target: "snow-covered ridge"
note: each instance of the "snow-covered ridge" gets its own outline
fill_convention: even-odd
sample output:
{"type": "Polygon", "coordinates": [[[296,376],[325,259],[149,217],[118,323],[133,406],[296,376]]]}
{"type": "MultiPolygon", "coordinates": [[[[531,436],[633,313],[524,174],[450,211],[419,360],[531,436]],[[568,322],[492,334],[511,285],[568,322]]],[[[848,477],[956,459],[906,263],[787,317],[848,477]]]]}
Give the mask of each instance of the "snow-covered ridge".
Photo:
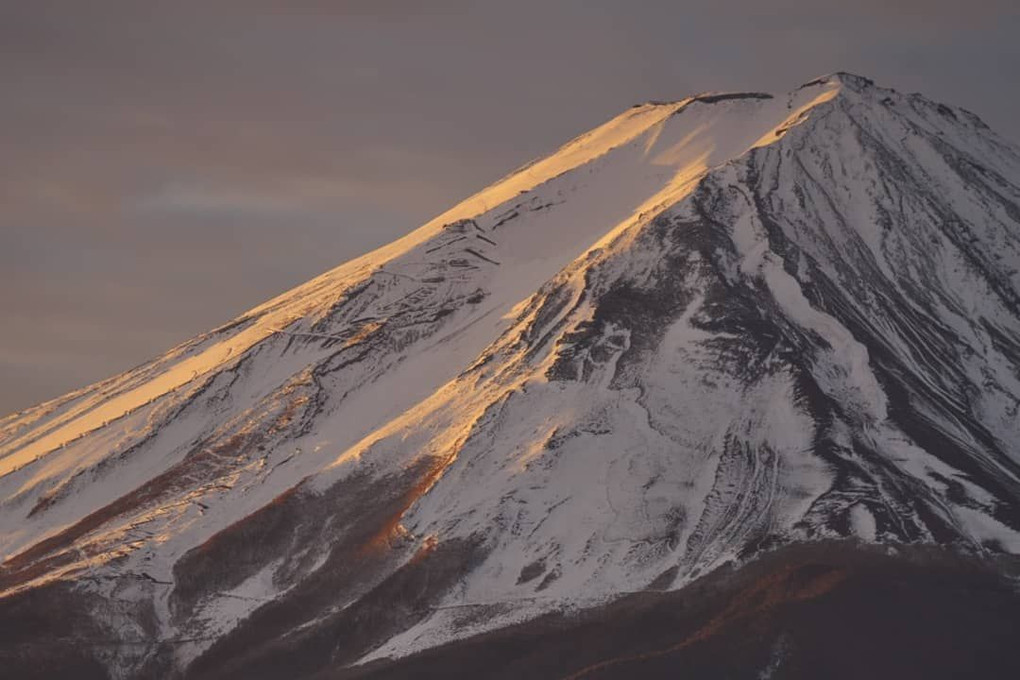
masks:
{"type": "Polygon", "coordinates": [[[675,102],[638,105],[473,196],[402,239],[328,272],[142,367],[0,422],[0,600],[62,579],[127,605],[95,617],[109,631],[133,630],[154,619],[153,643],[116,653],[106,662],[128,674],[159,657],[156,641],[188,639],[171,653],[174,665],[209,657],[216,641],[244,635],[300,635],[336,620],[396,572],[463,549],[451,581],[429,597],[428,612],[378,636],[356,659],[402,654],[487,628],[649,587],[678,588],[705,571],[790,541],[852,537],[867,541],[952,543],[971,550],[1020,552],[1020,429],[1020,154],[964,111],[878,87],[857,75],[821,77],[785,95],[707,93],[675,102]],[[285,616],[258,613],[275,602],[298,602],[285,616]]]}
{"type": "MultiPolygon", "coordinates": [[[[677,102],[636,107],[568,143],[551,156],[531,164],[473,196],[402,239],[348,263],[245,314],[223,330],[187,343],[163,358],[119,378],[85,389],[78,398],[58,407],[19,432],[21,425],[16,418],[5,428],[12,434],[0,444],[0,475],[36,462],[78,439],[132,413],[177,390],[189,394],[209,376],[237,362],[249,350],[294,324],[316,324],[342,296],[384,271],[390,262],[399,270],[402,260],[409,260],[458,221],[493,213],[509,201],[569,172],[600,160],[600,165],[612,165],[603,157],[612,150],[619,158],[621,176],[625,166],[644,166],[644,176],[626,180],[638,186],[622,187],[623,177],[612,177],[613,190],[625,201],[617,214],[623,224],[630,210],[650,210],[671,199],[711,166],[723,163],[755,144],[765,142],[777,127],[789,124],[794,115],[832,95],[838,88],[833,83],[797,101],[761,106],[702,109],[704,104],[722,102],[759,104],[760,95],[702,95],[677,102]],[[627,189],[647,198],[649,184],[662,187],[638,206],[624,197],[627,189]],[[643,156],[634,153],[639,137],[643,156]],[[671,118],[682,111],[687,115],[671,118]]],[[[514,258],[539,271],[537,276],[498,286],[503,291],[511,284],[520,299],[606,233],[606,226],[589,225],[572,215],[564,215],[561,225],[543,225],[542,242],[503,244],[499,255],[514,258]],[[534,259],[551,260],[549,267],[535,268],[534,259]]],[[[605,203],[620,203],[614,194],[607,195],[605,203]]]]}

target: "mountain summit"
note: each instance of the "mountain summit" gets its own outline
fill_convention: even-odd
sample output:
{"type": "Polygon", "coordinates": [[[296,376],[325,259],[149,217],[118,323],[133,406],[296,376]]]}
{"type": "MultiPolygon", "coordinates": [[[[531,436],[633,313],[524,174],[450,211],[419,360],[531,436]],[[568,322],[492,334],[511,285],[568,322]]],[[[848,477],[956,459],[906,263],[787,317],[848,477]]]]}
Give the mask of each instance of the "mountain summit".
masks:
{"type": "Polygon", "coordinates": [[[0,421],[0,665],[20,677],[201,678],[352,677],[951,677],[1020,673],[1011,635],[1020,623],[1020,602],[1013,584],[1020,547],[1020,152],[967,111],[880,87],[857,75],[836,74],[811,81],[788,94],[712,94],[636,106],[501,180],[397,241],[339,267],[136,369],[0,421]]]}

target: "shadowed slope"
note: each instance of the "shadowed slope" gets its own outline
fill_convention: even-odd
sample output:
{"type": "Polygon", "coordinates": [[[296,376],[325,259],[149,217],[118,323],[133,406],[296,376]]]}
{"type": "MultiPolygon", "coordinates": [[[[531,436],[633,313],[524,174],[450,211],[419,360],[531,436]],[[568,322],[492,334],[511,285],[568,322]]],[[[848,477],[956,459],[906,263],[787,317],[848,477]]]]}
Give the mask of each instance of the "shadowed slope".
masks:
{"type": "MultiPolygon", "coordinates": [[[[649,592],[627,595],[606,606],[569,614],[549,614],[531,622],[449,644],[396,661],[378,661],[357,669],[321,673],[320,680],[482,677],[495,679],[523,677],[554,680],[697,677],[702,678],[770,678],[776,680],[891,678],[902,680],[972,677],[1011,677],[1020,672],[1020,655],[1013,650],[1012,633],[1020,623],[1020,598],[1012,581],[982,561],[937,550],[905,549],[893,555],[851,544],[822,544],[785,547],[738,568],[723,568],[673,593],[649,592]]],[[[1015,574],[1018,565],[1012,561],[1005,569],[1015,574]]]]}

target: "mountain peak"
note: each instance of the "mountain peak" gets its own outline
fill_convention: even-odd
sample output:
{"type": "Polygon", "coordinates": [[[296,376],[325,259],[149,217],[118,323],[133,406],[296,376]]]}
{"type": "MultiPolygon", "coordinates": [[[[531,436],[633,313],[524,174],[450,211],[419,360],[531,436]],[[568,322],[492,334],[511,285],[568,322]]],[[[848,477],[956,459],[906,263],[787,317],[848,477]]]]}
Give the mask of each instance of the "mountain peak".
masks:
{"type": "Polygon", "coordinates": [[[868,88],[875,87],[875,82],[870,78],[856,74],[844,71],[837,71],[813,79],[800,86],[802,88],[835,82],[848,86],[856,90],[862,90],[868,88]]]}

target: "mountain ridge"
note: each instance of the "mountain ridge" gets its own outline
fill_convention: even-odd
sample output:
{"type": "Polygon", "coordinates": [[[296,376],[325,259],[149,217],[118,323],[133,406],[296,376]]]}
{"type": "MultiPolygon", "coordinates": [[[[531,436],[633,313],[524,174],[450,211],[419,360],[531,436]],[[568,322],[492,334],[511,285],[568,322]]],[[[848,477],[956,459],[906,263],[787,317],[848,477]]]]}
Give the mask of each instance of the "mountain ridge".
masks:
{"type": "Polygon", "coordinates": [[[1020,453],[1014,447],[1020,403],[1020,154],[960,110],[876,86],[861,76],[834,73],[770,100],[748,93],[697,95],[674,103],[639,105],[506,177],[394,243],[355,259],[130,372],[0,422],[0,603],[73,585],[69,600],[107,636],[135,641],[99,656],[114,674],[250,672],[269,659],[243,651],[270,645],[284,662],[381,597],[404,617],[381,621],[338,657],[346,665],[403,656],[565,609],[598,607],[634,589],[682,589],[701,576],[793,543],[839,539],[902,545],[934,543],[982,556],[1020,553],[1020,453]],[[436,574],[414,597],[395,586],[421,572],[436,574]]]}

